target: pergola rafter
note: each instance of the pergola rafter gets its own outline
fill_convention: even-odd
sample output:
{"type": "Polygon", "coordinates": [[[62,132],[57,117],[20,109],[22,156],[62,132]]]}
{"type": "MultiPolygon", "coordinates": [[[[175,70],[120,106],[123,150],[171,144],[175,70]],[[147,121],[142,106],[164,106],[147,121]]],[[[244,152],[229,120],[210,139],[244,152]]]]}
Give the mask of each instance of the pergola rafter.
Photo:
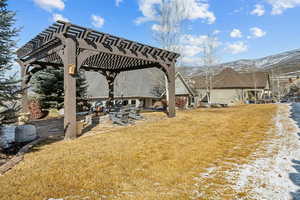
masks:
{"type": "MultiPolygon", "coordinates": [[[[122,71],[136,70],[156,67],[162,69],[168,78],[169,104],[169,117],[175,117],[175,64],[179,54],[129,40],[93,30],[83,27],[61,21],[58,21],[32,39],[17,51],[18,61],[22,68],[22,77],[30,76],[35,72],[48,66],[60,67],[64,67],[65,108],[65,126],[66,138],[74,138],[76,135],[76,89],[75,76],[76,72],[80,70],[96,71],[102,73],[106,78],[109,84],[109,100],[113,100],[113,90],[115,77],[122,71]]],[[[27,111],[27,103],[26,94],[24,93],[23,107],[25,112],[27,111]]],[[[26,87],[25,78],[21,86],[26,87]]]]}

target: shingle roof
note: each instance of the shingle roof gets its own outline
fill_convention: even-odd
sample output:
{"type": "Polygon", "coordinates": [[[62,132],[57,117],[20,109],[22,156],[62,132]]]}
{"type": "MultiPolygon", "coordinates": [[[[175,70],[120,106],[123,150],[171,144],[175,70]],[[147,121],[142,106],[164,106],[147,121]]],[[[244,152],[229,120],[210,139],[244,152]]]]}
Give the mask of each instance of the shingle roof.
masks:
{"type": "MultiPolygon", "coordinates": [[[[264,88],[267,86],[268,80],[268,74],[264,72],[242,73],[236,72],[234,69],[230,68],[226,68],[218,74],[212,77],[212,87],[215,89],[236,88],[246,88],[244,89],[250,88],[248,89],[257,88],[264,88]]],[[[192,78],[195,82],[195,88],[201,89],[203,88],[207,88],[210,82],[206,80],[206,77],[201,75],[202,76],[196,76],[192,78]]]]}

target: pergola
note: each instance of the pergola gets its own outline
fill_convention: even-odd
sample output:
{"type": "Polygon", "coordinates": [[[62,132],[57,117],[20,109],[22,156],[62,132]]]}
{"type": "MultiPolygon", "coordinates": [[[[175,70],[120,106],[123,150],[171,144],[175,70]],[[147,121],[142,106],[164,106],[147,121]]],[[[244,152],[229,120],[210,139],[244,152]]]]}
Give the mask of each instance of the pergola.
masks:
{"type": "MultiPolygon", "coordinates": [[[[57,21],[26,44],[17,51],[18,61],[21,67],[22,87],[26,88],[32,74],[40,70],[49,66],[58,67],[64,67],[64,127],[66,139],[72,139],[76,137],[76,80],[75,75],[80,70],[86,70],[98,72],[104,75],[108,81],[109,89],[109,101],[113,99],[114,95],[114,81],[116,77],[120,72],[155,67],[161,69],[166,75],[168,82],[168,113],[169,117],[175,117],[175,64],[179,54],[125,39],[62,21],[57,21]]],[[[22,102],[23,112],[28,112],[28,102],[27,91],[24,90],[22,102]]]]}

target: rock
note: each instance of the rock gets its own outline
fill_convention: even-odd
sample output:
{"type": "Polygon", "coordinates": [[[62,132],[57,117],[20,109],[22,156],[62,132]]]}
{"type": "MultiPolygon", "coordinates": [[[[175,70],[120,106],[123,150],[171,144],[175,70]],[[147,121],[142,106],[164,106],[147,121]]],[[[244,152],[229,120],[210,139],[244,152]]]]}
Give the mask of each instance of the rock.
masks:
{"type": "Polygon", "coordinates": [[[0,159],[0,166],[6,163],[8,161],[5,159],[0,159]]]}
{"type": "Polygon", "coordinates": [[[15,142],[15,132],[16,126],[12,126],[12,125],[10,126],[0,126],[0,148],[6,149],[10,147],[11,145],[11,143],[15,142]]]}
{"type": "Polygon", "coordinates": [[[58,111],[61,116],[64,116],[64,109],[63,108],[58,111]]]}
{"type": "Polygon", "coordinates": [[[0,152],[0,160],[3,159],[7,159],[9,157],[7,155],[0,152]]]}
{"type": "Polygon", "coordinates": [[[37,138],[37,134],[36,127],[33,125],[21,125],[16,127],[15,136],[15,141],[18,142],[29,142],[35,140],[37,138]]]}

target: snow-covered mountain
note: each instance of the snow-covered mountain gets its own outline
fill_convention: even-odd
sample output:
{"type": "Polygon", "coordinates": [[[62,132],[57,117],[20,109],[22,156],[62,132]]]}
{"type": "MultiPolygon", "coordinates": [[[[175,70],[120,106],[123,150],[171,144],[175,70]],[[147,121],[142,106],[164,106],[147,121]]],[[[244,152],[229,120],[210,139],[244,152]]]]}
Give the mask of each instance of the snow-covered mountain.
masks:
{"type": "MultiPolygon", "coordinates": [[[[279,54],[269,56],[257,59],[244,59],[231,62],[224,63],[212,66],[211,67],[214,71],[218,71],[228,67],[232,68],[238,71],[251,71],[256,70],[272,72],[278,74],[283,74],[299,72],[300,74],[300,49],[296,49],[296,50],[284,52],[279,54]]],[[[178,70],[187,76],[192,76],[203,73],[208,68],[204,66],[199,67],[179,67],[178,70]]]]}

